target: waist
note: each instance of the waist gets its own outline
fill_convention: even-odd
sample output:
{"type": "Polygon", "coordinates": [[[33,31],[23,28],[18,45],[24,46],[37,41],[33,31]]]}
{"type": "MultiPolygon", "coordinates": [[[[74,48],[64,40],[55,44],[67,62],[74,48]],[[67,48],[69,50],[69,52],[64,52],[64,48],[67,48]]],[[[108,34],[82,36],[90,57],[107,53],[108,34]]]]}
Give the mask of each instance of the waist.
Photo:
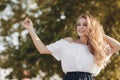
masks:
{"type": "Polygon", "coordinates": [[[68,72],[65,74],[70,75],[75,75],[88,76],[92,76],[92,74],[88,72],[75,71],[76,72],[68,72]]]}

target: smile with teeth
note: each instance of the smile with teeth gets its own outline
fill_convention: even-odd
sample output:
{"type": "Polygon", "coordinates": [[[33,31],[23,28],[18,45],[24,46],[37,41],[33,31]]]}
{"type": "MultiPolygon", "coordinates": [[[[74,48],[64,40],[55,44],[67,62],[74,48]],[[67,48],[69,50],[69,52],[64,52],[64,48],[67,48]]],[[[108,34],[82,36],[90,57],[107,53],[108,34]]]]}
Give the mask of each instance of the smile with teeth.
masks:
{"type": "Polygon", "coordinates": [[[86,31],[84,30],[78,30],[78,32],[82,33],[86,31]]]}

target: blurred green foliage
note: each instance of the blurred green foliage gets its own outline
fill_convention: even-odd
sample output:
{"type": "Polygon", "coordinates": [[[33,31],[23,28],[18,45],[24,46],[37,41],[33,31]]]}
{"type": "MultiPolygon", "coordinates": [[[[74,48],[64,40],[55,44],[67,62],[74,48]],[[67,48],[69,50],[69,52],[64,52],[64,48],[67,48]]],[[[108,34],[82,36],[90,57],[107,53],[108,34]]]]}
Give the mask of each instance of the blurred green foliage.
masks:
{"type": "MultiPolygon", "coordinates": [[[[68,0],[18,0],[20,1],[14,0],[1,0],[0,3],[0,35],[2,41],[0,41],[1,44],[4,44],[5,50],[1,51],[0,56],[0,67],[5,68],[11,68],[14,70],[6,77],[10,79],[16,78],[20,80],[26,77],[27,77],[31,78],[36,76],[39,72],[39,69],[47,74],[43,76],[43,80],[49,80],[49,78],[55,74],[57,74],[61,77],[63,77],[64,73],[62,71],[61,67],[60,62],[58,62],[50,55],[43,55],[39,54],[34,45],[29,35],[27,34],[23,36],[23,32],[25,32],[25,30],[21,25],[21,23],[24,19],[27,16],[32,19],[36,32],[40,38],[46,45],[51,43],[62,38],[70,36],[75,36],[75,32],[74,27],[76,20],[79,16],[79,15],[83,13],[87,13],[91,14],[97,18],[101,23],[102,24],[107,35],[111,36],[119,41],[120,41],[120,11],[120,0],[68,0]],[[18,36],[16,37],[19,44],[15,46],[16,41],[12,35],[16,33],[18,36]],[[12,13],[10,16],[10,13],[4,10],[8,7],[9,7],[11,8],[12,13]],[[23,73],[26,69],[29,73],[29,75],[24,75],[23,73]]],[[[114,54],[111,59],[111,63],[103,70],[101,72],[97,77],[94,78],[97,80],[120,80],[120,54],[114,54]]],[[[10,10],[9,8],[7,9],[10,10]]]]}

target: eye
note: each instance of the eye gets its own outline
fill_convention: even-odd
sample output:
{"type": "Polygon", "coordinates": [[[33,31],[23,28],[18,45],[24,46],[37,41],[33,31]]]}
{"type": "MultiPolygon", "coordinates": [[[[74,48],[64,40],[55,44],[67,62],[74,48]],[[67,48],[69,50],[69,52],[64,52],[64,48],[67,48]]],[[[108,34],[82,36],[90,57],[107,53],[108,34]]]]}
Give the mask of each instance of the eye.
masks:
{"type": "Polygon", "coordinates": [[[88,26],[86,24],[82,26],[88,26]]]}
{"type": "Polygon", "coordinates": [[[83,24],[83,26],[87,27],[87,24],[83,24]]]}

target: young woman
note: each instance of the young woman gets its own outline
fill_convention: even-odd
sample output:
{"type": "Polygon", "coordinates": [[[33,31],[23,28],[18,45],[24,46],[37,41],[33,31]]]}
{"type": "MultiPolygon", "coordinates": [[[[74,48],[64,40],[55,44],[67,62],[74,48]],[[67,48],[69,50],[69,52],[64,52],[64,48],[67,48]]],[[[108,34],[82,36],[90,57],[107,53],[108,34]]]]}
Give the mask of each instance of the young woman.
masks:
{"type": "Polygon", "coordinates": [[[120,49],[120,43],[114,39],[104,34],[103,28],[100,24],[93,16],[89,15],[83,14],[77,19],[75,28],[76,28],[77,35],[80,37],[76,39],[71,38],[73,37],[69,37],[62,39],[61,39],[49,45],[45,46],[42,42],[38,37],[35,32],[33,28],[33,25],[31,20],[27,18],[24,20],[23,25],[29,32],[36,47],[40,54],[50,54],[55,57],[58,61],[61,61],[62,68],[65,74],[63,80],[93,80],[93,76],[94,76],[98,75],[101,70],[101,68],[102,70],[107,63],[108,63],[109,59],[113,53],[118,52],[120,49]]]}

